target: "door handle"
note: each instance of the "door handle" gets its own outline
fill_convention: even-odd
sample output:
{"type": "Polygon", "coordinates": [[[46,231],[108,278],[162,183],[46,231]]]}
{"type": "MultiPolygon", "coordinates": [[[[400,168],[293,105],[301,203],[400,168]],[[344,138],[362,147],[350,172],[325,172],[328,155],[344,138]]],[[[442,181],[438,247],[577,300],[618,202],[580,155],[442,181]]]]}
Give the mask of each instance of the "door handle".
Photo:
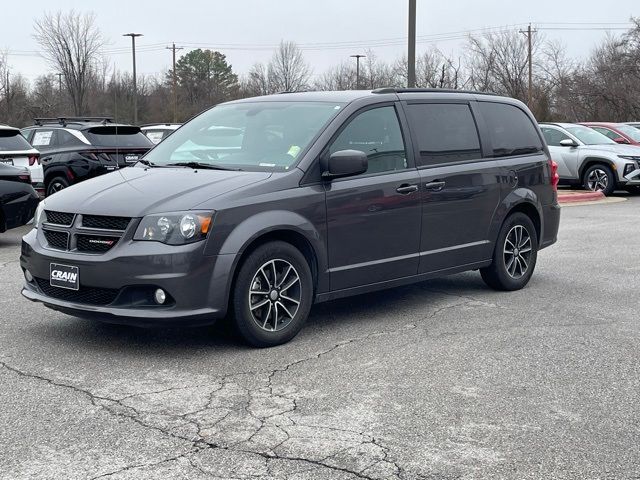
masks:
{"type": "Polygon", "coordinates": [[[403,184],[397,188],[396,191],[397,192],[404,195],[412,193],[418,191],[419,188],[418,185],[403,184]]]}
{"type": "Polygon", "coordinates": [[[443,181],[436,180],[425,184],[425,189],[428,190],[437,192],[441,191],[445,187],[446,183],[447,182],[443,181]]]}

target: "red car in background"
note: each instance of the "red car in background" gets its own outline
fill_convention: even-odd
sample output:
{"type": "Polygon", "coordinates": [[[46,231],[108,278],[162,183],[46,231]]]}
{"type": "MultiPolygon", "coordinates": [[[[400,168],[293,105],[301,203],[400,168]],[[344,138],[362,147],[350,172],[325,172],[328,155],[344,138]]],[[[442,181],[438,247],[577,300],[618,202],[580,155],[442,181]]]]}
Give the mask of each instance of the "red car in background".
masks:
{"type": "Polygon", "coordinates": [[[580,124],[589,127],[595,130],[613,140],[617,143],[631,145],[640,146],[640,130],[630,125],[621,123],[593,122],[583,122],[580,124]]]}

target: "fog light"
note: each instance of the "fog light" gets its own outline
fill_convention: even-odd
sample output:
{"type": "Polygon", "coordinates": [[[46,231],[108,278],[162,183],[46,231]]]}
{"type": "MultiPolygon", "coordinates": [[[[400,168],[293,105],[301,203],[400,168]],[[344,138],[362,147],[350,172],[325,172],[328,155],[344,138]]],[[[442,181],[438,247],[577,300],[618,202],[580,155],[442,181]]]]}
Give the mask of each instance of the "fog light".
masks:
{"type": "Polygon", "coordinates": [[[160,305],[165,303],[166,299],[166,295],[165,291],[161,289],[157,289],[154,294],[155,302],[160,305]]]}
{"type": "Polygon", "coordinates": [[[34,279],[31,273],[27,270],[25,270],[24,275],[27,282],[31,283],[34,279]]]}

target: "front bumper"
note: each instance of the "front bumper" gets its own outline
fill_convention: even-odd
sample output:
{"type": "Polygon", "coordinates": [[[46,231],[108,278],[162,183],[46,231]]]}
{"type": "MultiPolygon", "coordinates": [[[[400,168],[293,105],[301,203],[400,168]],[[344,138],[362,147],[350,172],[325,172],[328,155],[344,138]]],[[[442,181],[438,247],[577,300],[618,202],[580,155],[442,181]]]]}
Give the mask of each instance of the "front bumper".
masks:
{"type": "Polygon", "coordinates": [[[624,186],[640,186],[640,169],[636,169],[628,174],[624,177],[625,183],[624,181],[624,186]]]}
{"type": "Polygon", "coordinates": [[[22,293],[25,298],[42,303],[49,308],[82,318],[93,319],[109,323],[143,326],[167,326],[172,325],[187,326],[211,324],[226,315],[228,294],[228,286],[235,255],[204,256],[204,242],[181,246],[170,246],[155,242],[139,242],[124,238],[107,253],[98,255],[48,249],[40,239],[41,230],[33,230],[23,238],[20,262],[23,271],[28,270],[35,279],[30,282],[26,281],[22,293]],[[76,291],[56,288],[49,285],[50,263],[78,266],[80,290],[76,291]],[[168,293],[169,301],[164,305],[155,305],[152,294],[158,287],[168,293]]]}

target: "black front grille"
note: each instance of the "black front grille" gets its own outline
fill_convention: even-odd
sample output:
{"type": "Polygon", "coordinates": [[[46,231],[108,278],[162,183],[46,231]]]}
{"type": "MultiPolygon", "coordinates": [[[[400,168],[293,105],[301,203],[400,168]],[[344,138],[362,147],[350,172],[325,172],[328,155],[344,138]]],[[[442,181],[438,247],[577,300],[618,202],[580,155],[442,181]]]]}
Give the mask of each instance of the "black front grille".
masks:
{"type": "Polygon", "coordinates": [[[89,287],[81,286],[78,291],[51,286],[48,280],[36,278],[36,281],[39,288],[46,296],[69,302],[99,306],[107,305],[113,302],[119,293],[119,289],[112,289],[89,287]]]}
{"type": "Polygon", "coordinates": [[[62,232],[50,230],[44,230],[44,235],[50,247],[58,249],[67,250],[68,248],[68,242],[69,236],[67,232],[62,232]]]}
{"type": "Polygon", "coordinates": [[[119,241],[119,237],[114,237],[96,236],[79,234],[77,237],[77,250],[82,252],[101,253],[107,252],[109,250],[119,241]]]}
{"type": "Polygon", "coordinates": [[[131,219],[126,217],[103,216],[87,215],[82,216],[82,226],[90,228],[94,228],[112,230],[125,230],[127,227],[131,219]]]}
{"type": "Polygon", "coordinates": [[[73,223],[74,214],[70,213],[58,212],[45,210],[46,218],[46,222],[49,223],[58,225],[69,226],[73,223]]]}

